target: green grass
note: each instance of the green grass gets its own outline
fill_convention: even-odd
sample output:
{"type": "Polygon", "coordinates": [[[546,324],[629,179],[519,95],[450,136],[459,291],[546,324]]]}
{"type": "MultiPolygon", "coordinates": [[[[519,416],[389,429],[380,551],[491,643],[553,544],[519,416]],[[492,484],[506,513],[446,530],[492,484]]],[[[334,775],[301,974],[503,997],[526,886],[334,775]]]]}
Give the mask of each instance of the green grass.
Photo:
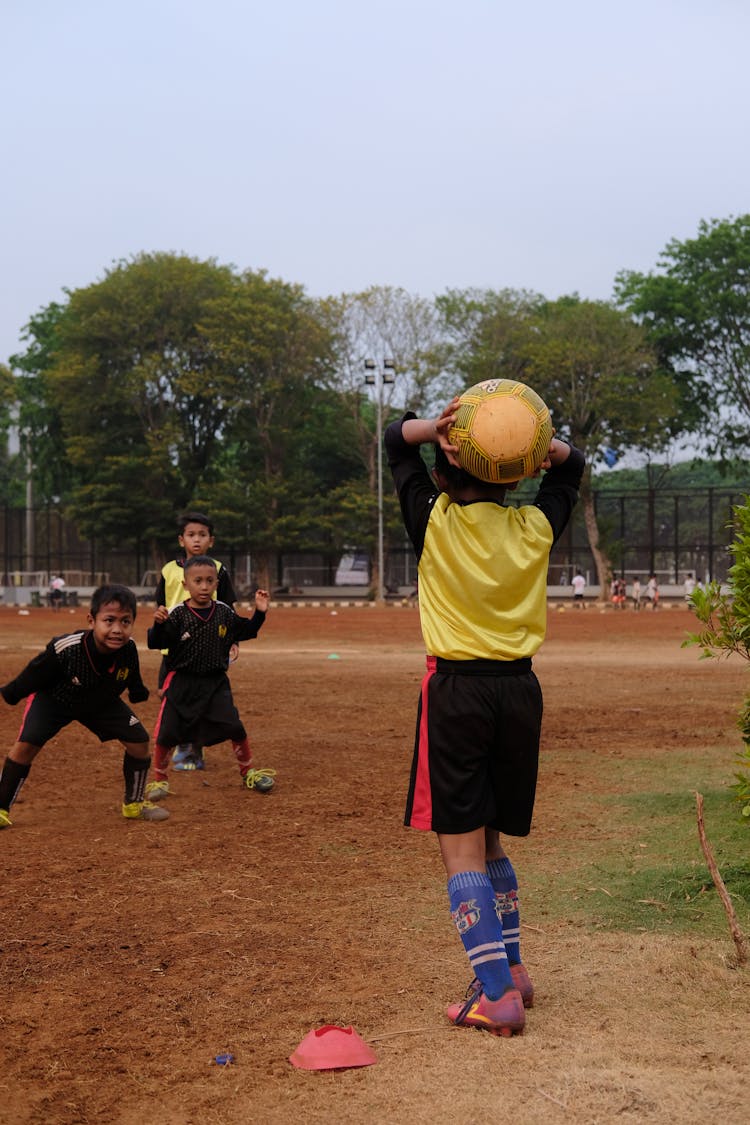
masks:
{"type": "Polygon", "coordinates": [[[586,820],[596,831],[581,829],[558,853],[554,878],[531,879],[529,905],[542,916],[563,917],[593,929],[605,930],[696,933],[713,937],[729,934],[726,914],[707,867],[699,841],[694,790],[703,792],[706,834],[744,934],[750,938],[750,824],[742,817],[727,780],[726,761],[711,769],[705,755],[656,755],[653,759],[607,762],[607,780],[618,793],[586,797],[586,820]]]}

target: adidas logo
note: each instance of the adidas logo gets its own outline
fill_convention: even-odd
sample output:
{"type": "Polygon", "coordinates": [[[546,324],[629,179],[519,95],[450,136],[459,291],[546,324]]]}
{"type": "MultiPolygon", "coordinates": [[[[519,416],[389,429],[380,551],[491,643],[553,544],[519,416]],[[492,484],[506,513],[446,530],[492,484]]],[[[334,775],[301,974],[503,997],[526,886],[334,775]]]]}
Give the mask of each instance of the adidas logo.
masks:
{"type": "Polygon", "coordinates": [[[81,682],[80,680],[77,676],[73,676],[71,680],[71,684],[75,686],[80,686],[81,682]]]}
{"type": "Polygon", "coordinates": [[[139,721],[137,717],[133,714],[132,714],[129,721],[129,726],[139,725],[139,721]]]}
{"type": "Polygon", "coordinates": [[[185,631],[179,640],[184,641],[189,640],[191,635],[190,635],[189,631],[185,631]]]}

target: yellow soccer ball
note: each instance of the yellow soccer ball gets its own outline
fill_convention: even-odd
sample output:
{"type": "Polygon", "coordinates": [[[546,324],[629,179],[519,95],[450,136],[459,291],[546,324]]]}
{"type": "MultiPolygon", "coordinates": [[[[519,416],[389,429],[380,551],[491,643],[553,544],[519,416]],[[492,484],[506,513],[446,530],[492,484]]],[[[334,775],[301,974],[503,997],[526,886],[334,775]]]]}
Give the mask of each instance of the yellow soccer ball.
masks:
{"type": "Polygon", "coordinates": [[[457,458],[462,468],[481,480],[490,483],[507,484],[532,475],[537,472],[548,453],[554,430],[548,408],[539,395],[524,383],[508,379],[496,379],[480,382],[461,394],[454,424],[449,431],[449,441],[458,448],[457,458]]]}

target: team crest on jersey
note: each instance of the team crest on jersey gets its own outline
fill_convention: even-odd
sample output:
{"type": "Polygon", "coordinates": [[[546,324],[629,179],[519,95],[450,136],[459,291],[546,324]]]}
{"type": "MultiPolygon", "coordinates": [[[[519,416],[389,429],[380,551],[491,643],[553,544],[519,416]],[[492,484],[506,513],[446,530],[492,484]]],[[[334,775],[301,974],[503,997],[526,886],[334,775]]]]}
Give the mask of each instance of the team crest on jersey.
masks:
{"type": "Polygon", "coordinates": [[[115,677],[117,681],[126,681],[128,677],[129,673],[129,668],[120,668],[117,672],[115,677]]]}
{"type": "Polygon", "coordinates": [[[512,913],[518,911],[518,897],[516,889],[505,892],[496,892],[494,902],[495,910],[499,920],[502,922],[502,915],[512,913]]]}
{"type": "Polygon", "coordinates": [[[219,637],[223,639],[227,633],[227,626],[222,624],[218,628],[218,633],[219,637]]]}
{"type": "Polygon", "coordinates": [[[451,911],[451,916],[459,934],[461,936],[479,922],[481,913],[476,900],[468,900],[468,901],[460,903],[456,910],[451,911]]]}

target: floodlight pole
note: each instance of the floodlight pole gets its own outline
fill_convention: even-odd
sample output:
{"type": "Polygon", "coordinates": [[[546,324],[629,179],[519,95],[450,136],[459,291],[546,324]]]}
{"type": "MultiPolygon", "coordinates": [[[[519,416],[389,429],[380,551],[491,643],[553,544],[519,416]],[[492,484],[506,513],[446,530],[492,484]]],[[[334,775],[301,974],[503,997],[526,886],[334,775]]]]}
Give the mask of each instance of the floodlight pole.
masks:
{"type": "Polygon", "coordinates": [[[375,361],[371,359],[364,359],[365,384],[372,386],[377,385],[376,408],[377,477],[378,546],[378,581],[375,593],[376,602],[384,603],[384,539],[383,514],[382,432],[383,398],[383,385],[394,383],[395,365],[392,359],[383,359],[382,371],[378,371],[375,361]]]}

